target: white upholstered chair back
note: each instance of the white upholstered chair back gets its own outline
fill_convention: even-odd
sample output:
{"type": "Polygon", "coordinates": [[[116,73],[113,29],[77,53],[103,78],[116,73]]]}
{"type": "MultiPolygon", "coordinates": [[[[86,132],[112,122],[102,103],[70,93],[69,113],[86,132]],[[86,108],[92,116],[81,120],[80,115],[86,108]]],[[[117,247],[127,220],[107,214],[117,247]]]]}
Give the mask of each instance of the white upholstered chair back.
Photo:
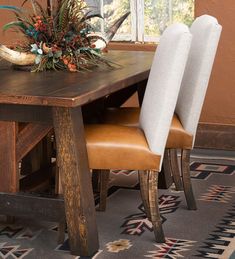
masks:
{"type": "Polygon", "coordinates": [[[149,145],[150,150],[155,153],[163,156],[165,146],[178,95],[190,47],[192,37],[187,26],[179,23],[170,26],[165,30],[161,38],[154,57],[142,105],[140,116],[140,126],[144,132],[149,145]]]}
{"type": "Polygon", "coordinates": [[[207,15],[203,15],[195,19],[190,29],[193,37],[190,51],[188,60],[186,65],[185,72],[183,79],[176,107],[176,112],[185,130],[195,136],[197,127],[205,96],[211,72],[217,48],[222,28],[218,23],[217,19],[211,16],[207,15]]]}

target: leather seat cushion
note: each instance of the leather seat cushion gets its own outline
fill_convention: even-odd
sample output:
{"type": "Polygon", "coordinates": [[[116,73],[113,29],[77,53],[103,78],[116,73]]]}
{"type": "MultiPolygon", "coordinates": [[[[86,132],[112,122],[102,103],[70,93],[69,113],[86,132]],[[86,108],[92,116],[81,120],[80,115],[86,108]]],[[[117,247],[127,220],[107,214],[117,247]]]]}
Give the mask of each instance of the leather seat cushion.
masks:
{"type": "Polygon", "coordinates": [[[86,125],[85,128],[87,147],[89,163],[90,168],[95,169],[113,169],[144,170],[148,170],[152,169],[159,170],[161,156],[153,153],[150,151],[143,132],[139,128],[135,127],[129,127],[120,125],[102,124],[93,124],[91,125],[86,125]]]}
{"type": "MultiPolygon", "coordinates": [[[[136,107],[124,107],[120,108],[112,108],[107,110],[104,117],[104,123],[108,123],[124,125],[129,126],[138,126],[139,120],[140,108],[136,107]]],[[[186,131],[184,129],[177,115],[175,113],[172,120],[172,121],[170,130],[167,141],[166,148],[192,149],[193,141],[193,135],[190,134],[186,131]]]]}

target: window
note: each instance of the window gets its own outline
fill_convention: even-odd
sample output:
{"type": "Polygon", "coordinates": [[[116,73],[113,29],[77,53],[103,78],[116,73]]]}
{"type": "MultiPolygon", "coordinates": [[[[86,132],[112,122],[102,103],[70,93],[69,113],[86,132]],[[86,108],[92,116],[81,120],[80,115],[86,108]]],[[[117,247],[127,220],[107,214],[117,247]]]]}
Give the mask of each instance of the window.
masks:
{"type": "Polygon", "coordinates": [[[191,24],[194,17],[194,0],[87,0],[88,4],[94,12],[99,12],[104,18],[104,20],[99,19],[94,23],[95,29],[103,32],[120,16],[130,10],[131,14],[118,31],[113,40],[141,41],[156,42],[161,34],[168,25],[174,22],[182,22],[188,25],[191,24]]]}

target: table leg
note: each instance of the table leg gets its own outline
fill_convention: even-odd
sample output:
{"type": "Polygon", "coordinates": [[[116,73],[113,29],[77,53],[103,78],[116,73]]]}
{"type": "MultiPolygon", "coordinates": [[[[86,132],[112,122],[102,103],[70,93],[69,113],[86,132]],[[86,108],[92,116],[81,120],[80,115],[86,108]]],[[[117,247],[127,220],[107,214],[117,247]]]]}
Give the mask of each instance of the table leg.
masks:
{"type": "Polygon", "coordinates": [[[55,107],[53,110],[53,119],[57,148],[57,157],[60,175],[62,183],[65,205],[65,209],[71,254],[85,256],[92,256],[99,248],[97,227],[96,223],[94,199],[93,196],[91,180],[91,175],[89,171],[87,154],[82,115],[80,107],[74,108],[55,107]]]}
{"type": "Polygon", "coordinates": [[[15,122],[7,122],[1,121],[0,124],[0,192],[18,192],[19,190],[19,173],[18,162],[16,156],[16,137],[18,130],[17,125],[19,125],[15,122]]]}

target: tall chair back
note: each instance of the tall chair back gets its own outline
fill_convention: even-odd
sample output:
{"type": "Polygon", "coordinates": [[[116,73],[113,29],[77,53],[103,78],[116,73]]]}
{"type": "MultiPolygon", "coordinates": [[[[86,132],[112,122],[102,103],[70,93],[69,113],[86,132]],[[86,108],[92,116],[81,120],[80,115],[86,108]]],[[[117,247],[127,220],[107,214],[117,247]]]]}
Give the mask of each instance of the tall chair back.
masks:
{"type": "Polygon", "coordinates": [[[188,60],[186,66],[184,75],[176,107],[176,112],[182,124],[184,129],[189,133],[193,135],[195,140],[196,131],[200,116],[206,92],[212,68],[218,44],[222,28],[218,23],[217,19],[211,16],[207,15],[203,15],[197,18],[196,18],[191,27],[190,31],[192,34],[193,38],[190,51],[188,60]]]}
{"type": "Polygon", "coordinates": [[[161,38],[155,54],[150,73],[144,97],[140,115],[140,126],[144,132],[150,149],[153,152],[162,156],[164,152],[166,142],[179,91],[191,43],[191,35],[187,26],[179,23],[170,26],[165,30],[161,38]]]}

